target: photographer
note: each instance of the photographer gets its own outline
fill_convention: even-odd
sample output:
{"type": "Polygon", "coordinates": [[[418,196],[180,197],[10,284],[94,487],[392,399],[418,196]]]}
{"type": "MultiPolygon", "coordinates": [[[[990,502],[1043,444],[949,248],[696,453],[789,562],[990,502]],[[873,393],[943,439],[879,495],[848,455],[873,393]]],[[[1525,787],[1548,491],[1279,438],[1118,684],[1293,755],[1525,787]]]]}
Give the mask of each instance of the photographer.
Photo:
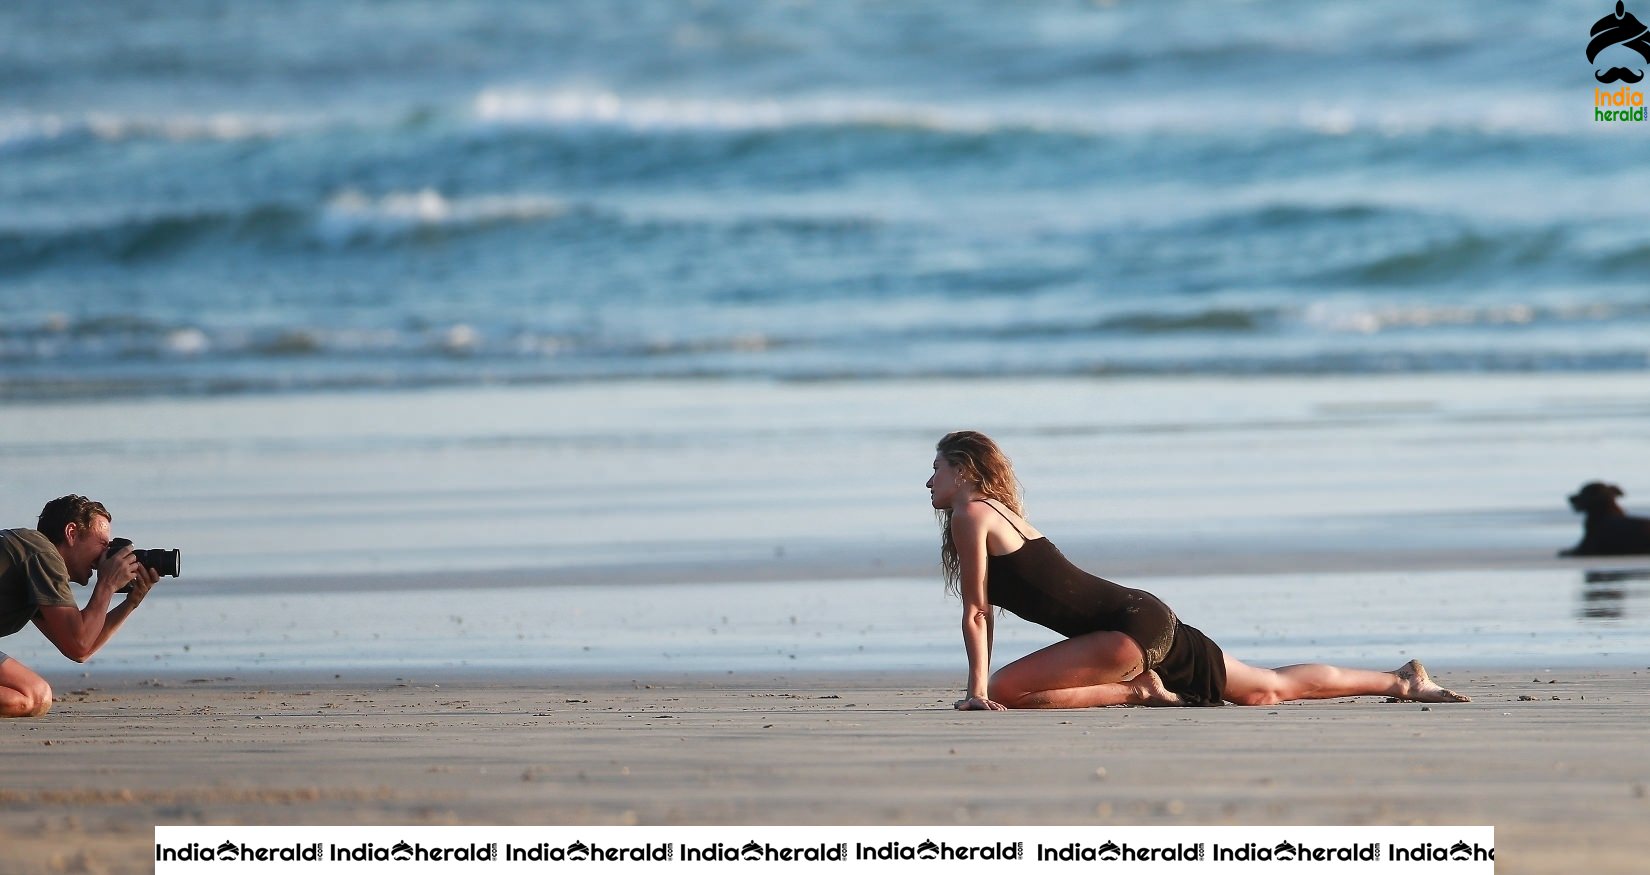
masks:
{"type": "MultiPolygon", "coordinates": [[[[112,517],[101,503],[74,494],[47,502],[40,515],[36,529],[0,530],[0,638],[16,632],[31,620],[65,656],[84,663],[105,644],[158,580],[158,574],[138,561],[129,545],[107,556],[112,517]],[[86,585],[95,569],[98,581],[84,610],[78,608],[68,582],[86,585]],[[115,591],[131,584],[125,600],[111,610],[109,606],[115,591]]],[[[45,716],[53,701],[51,687],[35,672],[0,651],[0,717],[45,716]]]]}

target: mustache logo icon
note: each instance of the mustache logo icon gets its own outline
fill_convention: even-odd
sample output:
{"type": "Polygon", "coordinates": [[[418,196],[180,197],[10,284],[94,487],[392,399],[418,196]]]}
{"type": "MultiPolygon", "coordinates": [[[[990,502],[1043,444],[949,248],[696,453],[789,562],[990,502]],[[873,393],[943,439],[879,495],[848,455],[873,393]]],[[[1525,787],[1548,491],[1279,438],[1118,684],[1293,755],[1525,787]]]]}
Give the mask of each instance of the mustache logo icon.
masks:
{"type": "Polygon", "coordinates": [[[1602,72],[1595,72],[1595,79],[1601,83],[1607,84],[1620,81],[1632,84],[1640,82],[1644,77],[1643,71],[1634,71],[1624,67],[1614,67],[1602,72]]]}
{"type": "MultiPolygon", "coordinates": [[[[1615,5],[1614,14],[1602,17],[1591,28],[1592,38],[1587,47],[1586,54],[1589,63],[1595,63],[1601,53],[1613,46],[1621,46],[1634,52],[1650,64],[1650,28],[1625,8],[1625,3],[1618,0],[1615,5]]],[[[1623,66],[1614,66],[1602,71],[1595,70],[1595,79],[1600,83],[1606,84],[1618,82],[1639,83],[1644,77],[1644,72],[1623,66]]]]}

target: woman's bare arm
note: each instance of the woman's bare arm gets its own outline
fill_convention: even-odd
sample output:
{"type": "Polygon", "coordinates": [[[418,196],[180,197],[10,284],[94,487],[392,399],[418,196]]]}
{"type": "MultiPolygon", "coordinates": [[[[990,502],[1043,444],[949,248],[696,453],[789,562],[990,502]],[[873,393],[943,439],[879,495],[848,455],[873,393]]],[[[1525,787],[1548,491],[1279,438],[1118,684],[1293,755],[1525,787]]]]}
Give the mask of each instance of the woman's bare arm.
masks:
{"type": "Polygon", "coordinates": [[[972,514],[958,511],[951,520],[953,538],[960,561],[962,599],[963,603],[962,632],[968,663],[967,697],[956,705],[965,710],[1004,710],[1003,706],[991,701],[988,695],[991,653],[994,629],[991,607],[987,598],[986,533],[984,522],[972,514]]]}

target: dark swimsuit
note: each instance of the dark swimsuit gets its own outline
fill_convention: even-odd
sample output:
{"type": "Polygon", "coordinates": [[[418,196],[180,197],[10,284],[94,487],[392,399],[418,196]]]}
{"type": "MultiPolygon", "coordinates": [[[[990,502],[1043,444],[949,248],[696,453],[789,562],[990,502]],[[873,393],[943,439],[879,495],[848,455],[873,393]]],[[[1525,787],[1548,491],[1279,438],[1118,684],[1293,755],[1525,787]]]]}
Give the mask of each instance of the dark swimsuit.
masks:
{"type": "Polygon", "coordinates": [[[1128,588],[1080,570],[1045,537],[1030,540],[1007,515],[988,501],[976,498],[996,510],[1025,541],[1018,550],[999,556],[988,556],[988,602],[1068,637],[1100,631],[1120,631],[1136,641],[1145,655],[1143,670],[1156,671],[1166,687],[1193,705],[1220,705],[1226,678],[1223,651],[1196,628],[1180,622],[1172,610],[1158,598],[1142,590],[1128,588]]]}

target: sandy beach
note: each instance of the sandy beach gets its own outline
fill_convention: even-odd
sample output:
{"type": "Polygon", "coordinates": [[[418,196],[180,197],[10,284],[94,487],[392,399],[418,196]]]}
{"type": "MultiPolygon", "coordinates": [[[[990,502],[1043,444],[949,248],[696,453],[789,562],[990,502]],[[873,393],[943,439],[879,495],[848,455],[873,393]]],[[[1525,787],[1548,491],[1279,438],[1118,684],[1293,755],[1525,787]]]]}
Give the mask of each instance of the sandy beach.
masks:
{"type": "Polygon", "coordinates": [[[1428,706],[1368,699],[1239,709],[1104,709],[1075,712],[958,713],[948,678],[894,674],[550,679],[540,682],[249,682],[218,678],[146,678],[66,691],[50,719],[11,722],[1,739],[0,831],[10,872],[146,872],[155,824],[1494,824],[1501,872],[1640,872],[1650,849],[1642,824],[1650,814],[1650,692],[1645,669],[1601,671],[1446,671],[1443,680],[1475,696],[1470,705],[1428,706]]]}

